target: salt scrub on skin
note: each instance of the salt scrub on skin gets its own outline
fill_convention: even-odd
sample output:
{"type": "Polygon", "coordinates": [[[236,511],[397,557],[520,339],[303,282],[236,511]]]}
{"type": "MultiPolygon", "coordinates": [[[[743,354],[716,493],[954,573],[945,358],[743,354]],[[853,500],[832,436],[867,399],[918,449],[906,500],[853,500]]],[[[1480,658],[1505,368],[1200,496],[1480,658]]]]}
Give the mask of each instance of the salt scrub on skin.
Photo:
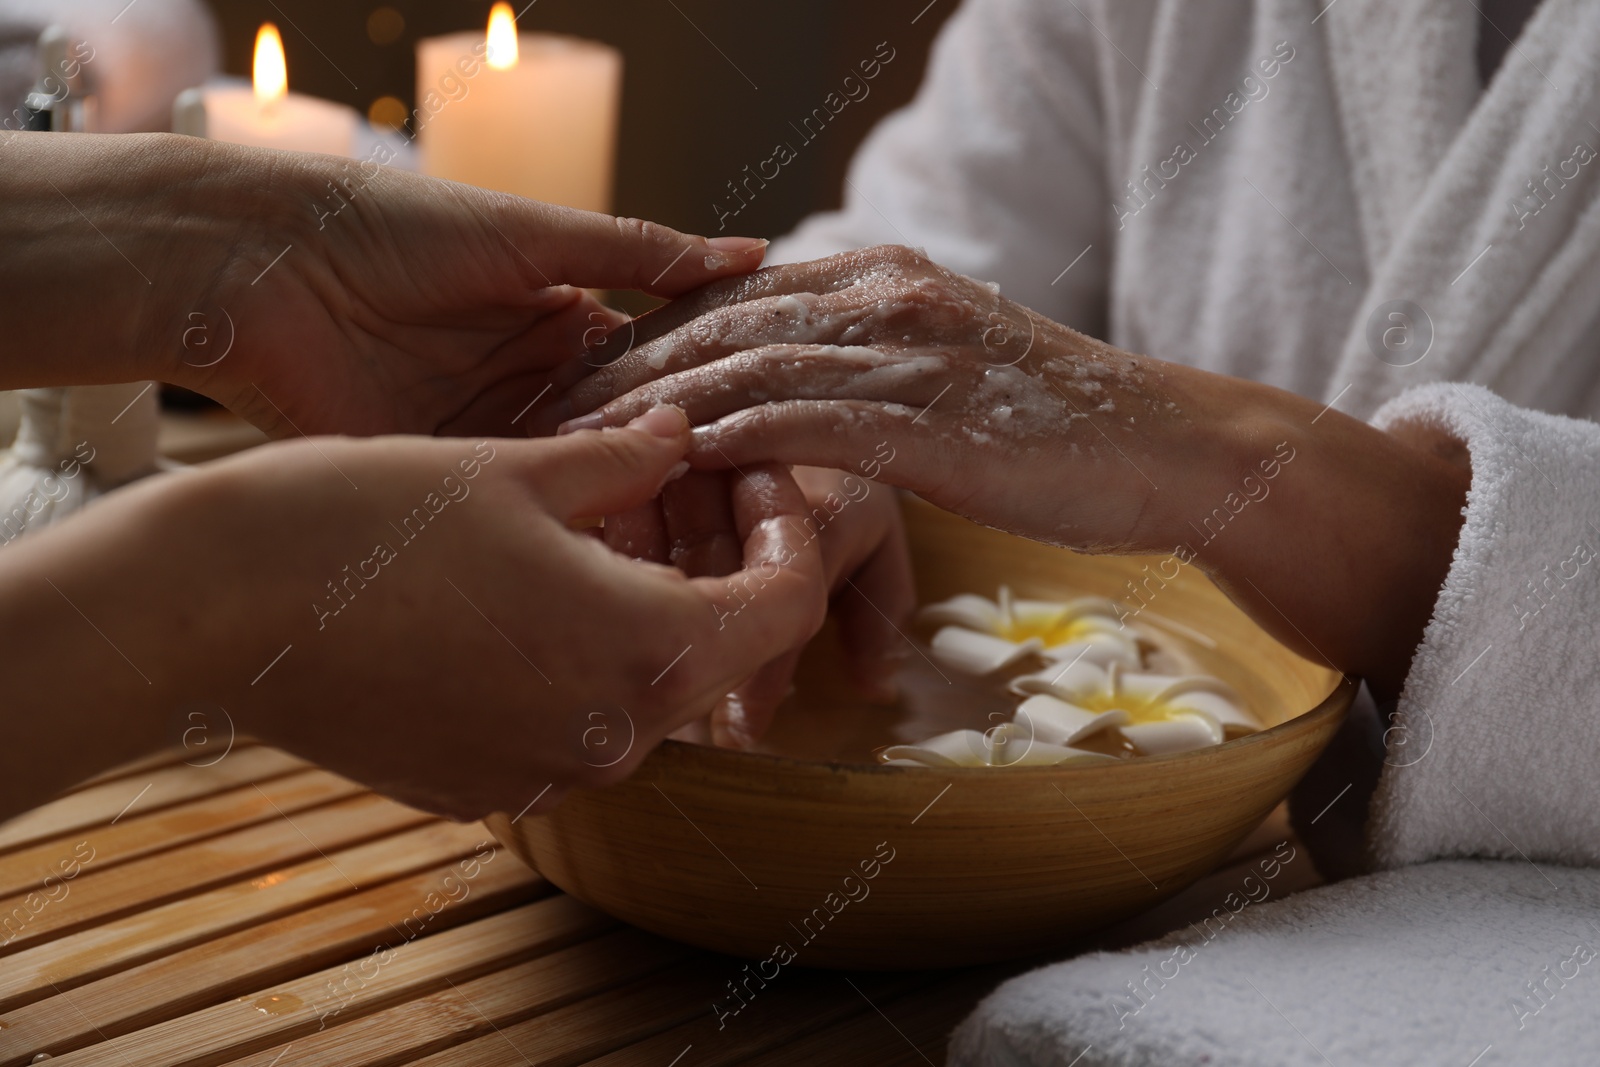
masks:
{"type": "Polygon", "coordinates": [[[1038,766],[1116,759],[1075,745],[1121,738],[1140,756],[1180,752],[1222,743],[1228,735],[1258,731],[1261,727],[1230,687],[1217,678],[1198,673],[1164,675],[1144,670],[1152,645],[1128,634],[1117,617],[1115,605],[1100,598],[1081,598],[1064,603],[1014,600],[1004,586],[996,602],[967,593],[924,609],[921,620],[947,624],[935,635],[932,650],[943,663],[970,674],[989,675],[1034,656],[1048,661],[1044,668],[1012,679],[1006,689],[1022,699],[1011,721],[987,731],[957,730],[915,744],[891,746],[880,754],[885,763],[903,766],[1038,766]]]}
{"type": "MultiPolygon", "coordinates": [[[[1086,350],[1069,358],[1046,359],[1041,365],[1041,371],[1061,389],[1078,395],[1080,408],[1106,414],[1118,412],[1113,394],[1120,391],[1124,402],[1131,400],[1147,414],[1159,417],[1182,416],[1182,408],[1176,403],[1148,387],[1146,368],[1127,354],[1111,349],[1094,339],[1079,336],[1086,350]]],[[[1134,424],[1132,415],[1109,422],[1109,426],[1134,424]]]]}
{"type": "MultiPolygon", "coordinates": [[[[766,299],[769,313],[763,316],[759,326],[764,343],[769,344],[806,342],[814,339],[827,324],[818,320],[814,310],[821,298],[818,294],[806,292],[779,296],[766,299]]],[[[663,370],[671,363],[674,367],[691,365],[694,361],[691,357],[699,350],[712,347],[725,339],[718,316],[712,315],[689,323],[681,340],[671,340],[679,330],[649,344],[650,350],[643,360],[653,370],[663,370]]]]}
{"type": "Polygon", "coordinates": [[[991,366],[985,368],[978,386],[968,395],[965,410],[981,422],[984,431],[1011,438],[1044,437],[1084,416],[1076,412],[1043,381],[1015,367],[991,366]]]}
{"type": "Polygon", "coordinates": [[[730,342],[738,346],[763,347],[774,345],[819,345],[833,350],[832,339],[836,337],[841,346],[856,346],[864,337],[877,336],[886,317],[897,312],[897,306],[886,300],[861,306],[810,291],[762,298],[752,304],[737,306],[738,315],[713,313],[643,347],[645,364],[657,372],[670,366],[681,368],[698,364],[697,353],[708,348],[726,347],[730,342]],[[747,311],[758,302],[762,313],[751,317],[747,311]]]}
{"type": "Polygon", "coordinates": [[[763,333],[774,343],[796,342],[809,339],[818,325],[814,311],[820,297],[813,293],[786,294],[773,299],[769,318],[775,321],[763,322],[763,333]]]}

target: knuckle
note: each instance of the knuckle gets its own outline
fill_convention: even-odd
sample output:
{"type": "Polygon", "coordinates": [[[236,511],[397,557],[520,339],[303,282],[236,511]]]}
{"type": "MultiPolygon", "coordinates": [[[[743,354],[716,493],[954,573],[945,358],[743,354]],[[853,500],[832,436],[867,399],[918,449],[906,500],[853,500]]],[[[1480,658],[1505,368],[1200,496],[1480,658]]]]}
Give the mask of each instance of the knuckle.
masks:
{"type": "Polygon", "coordinates": [[[697,348],[713,358],[726,353],[771,346],[813,343],[829,335],[831,326],[826,319],[818,317],[809,305],[792,296],[767,297],[759,302],[725,308],[703,321],[705,334],[693,338],[697,348]]]}
{"type": "Polygon", "coordinates": [[[601,432],[594,447],[602,451],[608,464],[615,467],[623,477],[639,472],[647,465],[647,457],[636,445],[636,438],[634,434],[621,434],[614,432],[601,432]]]}
{"type": "Polygon", "coordinates": [[[574,414],[587,413],[619,395],[618,384],[621,370],[613,365],[607,365],[591,374],[571,388],[570,397],[574,414]]]}
{"type": "Polygon", "coordinates": [[[918,250],[904,245],[884,244],[869,247],[861,251],[862,256],[870,261],[906,269],[913,269],[927,265],[927,258],[918,250]]]}
{"type": "MultiPolygon", "coordinates": [[[[749,386],[776,385],[785,380],[811,376],[826,368],[835,357],[833,353],[801,343],[779,342],[750,348],[720,361],[719,366],[725,365],[728,372],[724,380],[749,386]]],[[[765,395],[752,394],[752,399],[766,400],[765,395]]]]}
{"type": "Polygon", "coordinates": [[[785,404],[764,404],[739,412],[724,423],[723,444],[758,441],[769,438],[777,428],[780,415],[785,409],[785,404]]]}
{"type": "Polygon", "coordinates": [[[891,332],[913,326],[951,329],[973,321],[978,311],[961,298],[960,290],[941,277],[924,275],[905,279],[896,287],[893,299],[884,302],[880,309],[883,322],[891,332]]]}
{"type": "Polygon", "coordinates": [[[678,331],[689,345],[696,347],[715,345],[733,337],[746,336],[757,332],[764,324],[759,321],[767,316],[752,313],[766,307],[771,298],[758,294],[752,298],[724,301],[684,324],[678,331]]]}
{"type": "Polygon", "coordinates": [[[665,246],[675,243],[676,233],[669,228],[655,222],[632,217],[616,217],[614,222],[620,237],[628,242],[649,246],[665,246]]]}
{"type": "Polygon", "coordinates": [[[897,303],[924,312],[955,303],[958,294],[952,285],[944,280],[936,277],[919,277],[907,280],[897,289],[897,303]]]}

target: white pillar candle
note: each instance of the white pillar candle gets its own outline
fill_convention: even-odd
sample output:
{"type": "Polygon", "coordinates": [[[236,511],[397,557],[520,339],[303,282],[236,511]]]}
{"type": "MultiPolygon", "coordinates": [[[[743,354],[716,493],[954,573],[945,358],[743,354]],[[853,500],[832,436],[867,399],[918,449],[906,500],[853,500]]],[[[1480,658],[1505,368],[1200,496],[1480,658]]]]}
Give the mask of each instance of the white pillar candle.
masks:
{"type": "Polygon", "coordinates": [[[424,173],[570,207],[601,211],[610,210],[622,62],[620,54],[609,46],[569,37],[539,34],[516,34],[509,6],[496,3],[488,36],[470,31],[419,41],[416,124],[424,173]]]}
{"type": "Polygon", "coordinates": [[[281,40],[275,27],[267,22],[258,33],[254,58],[253,87],[212,86],[190,89],[180,95],[174,109],[174,132],[259,147],[350,156],[358,123],[358,113],[346,106],[289,91],[281,40]]]}

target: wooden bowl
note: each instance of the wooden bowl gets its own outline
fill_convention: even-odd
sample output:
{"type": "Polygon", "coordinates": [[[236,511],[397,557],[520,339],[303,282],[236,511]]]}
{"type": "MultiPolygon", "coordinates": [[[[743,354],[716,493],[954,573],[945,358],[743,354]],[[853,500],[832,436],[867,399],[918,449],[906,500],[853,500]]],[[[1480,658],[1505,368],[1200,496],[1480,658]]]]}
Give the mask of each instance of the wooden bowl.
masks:
{"type": "MultiPolygon", "coordinates": [[[[908,711],[866,705],[842,680],[835,642],[826,631],[809,648],[793,697],[781,711],[773,745],[814,759],[666,741],[626,782],[603,789],[577,789],[547,815],[487,820],[498,839],[567,893],[636,926],[697,946],[759,960],[761,974],[781,965],[884,969],[964,965],[1037,953],[1156,904],[1209,872],[1283,799],[1335,733],[1353,697],[1355,682],[1293,654],[1264,633],[1192,566],[1172,581],[1152,585],[1140,622],[1173,631],[1199,666],[1230,681],[1269,729],[1209,749],[1111,764],[1070,767],[929,769],[874,765],[869,751],[894,736],[908,711]]],[[[1027,598],[1089,594],[1130,599],[1124,583],[1156,573],[1156,559],[1082,556],[990,530],[912,500],[906,511],[920,598],[924,604],[962,591],[991,595],[1002,582],[1027,598]]],[[[908,704],[928,687],[909,685],[908,704]]]]}

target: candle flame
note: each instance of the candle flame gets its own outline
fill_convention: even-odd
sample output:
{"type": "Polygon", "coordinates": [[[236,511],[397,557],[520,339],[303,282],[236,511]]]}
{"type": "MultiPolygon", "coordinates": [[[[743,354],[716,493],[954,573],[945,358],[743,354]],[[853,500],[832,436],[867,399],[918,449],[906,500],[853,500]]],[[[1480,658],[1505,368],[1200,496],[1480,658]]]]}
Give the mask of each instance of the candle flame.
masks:
{"type": "Polygon", "coordinates": [[[486,63],[493,69],[502,70],[514,68],[518,62],[518,40],[514,16],[510,5],[503,0],[494,4],[488,20],[486,63]]]}
{"type": "Polygon", "coordinates": [[[287,78],[285,58],[281,37],[276,26],[268,21],[260,27],[255,44],[253,64],[253,80],[254,94],[259,104],[269,104],[285,96],[287,92],[287,78]]]}

